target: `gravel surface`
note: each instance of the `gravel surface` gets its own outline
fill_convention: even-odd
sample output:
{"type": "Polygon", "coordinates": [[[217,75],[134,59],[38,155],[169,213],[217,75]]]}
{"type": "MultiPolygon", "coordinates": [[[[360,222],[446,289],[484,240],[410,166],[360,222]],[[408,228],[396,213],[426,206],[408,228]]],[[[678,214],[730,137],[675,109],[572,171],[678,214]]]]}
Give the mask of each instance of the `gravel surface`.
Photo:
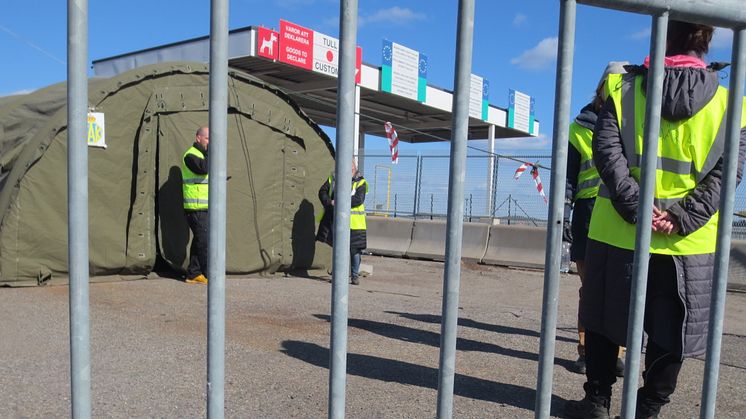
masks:
{"type": "MultiPolygon", "coordinates": [[[[194,418],[206,415],[206,287],[163,278],[149,280],[96,283],[90,285],[92,417],[122,418],[137,417],[194,418]]],[[[225,413],[229,418],[323,418],[327,416],[331,284],[326,277],[273,276],[231,277],[227,279],[225,413]]],[[[443,263],[366,256],[363,261],[374,266],[374,275],[350,287],[348,341],[346,411],[349,418],[433,418],[436,412],[443,263]]],[[[462,267],[455,385],[454,418],[532,418],[537,374],[543,273],[464,263],[462,267]]],[[[49,418],[70,416],[68,289],[65,285],[34,288],[0,288],[0,418],[49,418]]],[[[740,418],[746,406],[743,390],[746,379],[746,294],[728,294],[717,418],[740,418]]],[[[575,331],[578,277],[566,274],[561,281],[552,410],[560,418],[564,401],[581,397],[584,377],[568,371],[576,357],[575,331]]],[[[692,358],[684,363],[677,390],[662,418],[698,418],[704,361],[692,358]]],[[[622,382],[616,383],[612,413],[619,413],[622,382]]]]}

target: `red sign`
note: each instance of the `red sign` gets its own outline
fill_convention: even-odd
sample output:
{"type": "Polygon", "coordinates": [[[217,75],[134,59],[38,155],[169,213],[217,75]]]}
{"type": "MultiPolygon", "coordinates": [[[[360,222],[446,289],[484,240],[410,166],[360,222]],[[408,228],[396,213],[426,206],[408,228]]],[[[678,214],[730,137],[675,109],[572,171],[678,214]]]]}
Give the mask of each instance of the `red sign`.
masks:
{"type": "Polygon", "coordinates": [[[361,81],[361,77],[362,55],[362,48],[358,46],[356,49],[355,75],[355,83],[360,85],[361,81]]]}
{"type": "Polygon", "coordinates": [[[279,51],[278,50],[278,32],[260,26],[257,31],[257,44],[256,55],[262,57],[274,60],[277,60],[279,51]]]}
{"type": "Polygon", "coordinates": [[[278,61],[309,70],[312,70],[313,64],[313,31],[304,27],[300,26],[284,20],[280,20],[280,25],[279,54],[278,61]]]}

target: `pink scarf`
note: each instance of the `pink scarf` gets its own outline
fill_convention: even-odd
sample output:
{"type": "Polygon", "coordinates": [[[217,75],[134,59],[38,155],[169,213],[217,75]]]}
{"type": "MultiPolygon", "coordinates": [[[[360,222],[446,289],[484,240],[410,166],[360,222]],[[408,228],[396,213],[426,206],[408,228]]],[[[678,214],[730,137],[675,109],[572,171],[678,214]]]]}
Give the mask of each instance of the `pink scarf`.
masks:
{"type": "MultiPolygon", "coordinates": [[[[706,68],[706,65],[704,61],[696,57],[687,55],[675,55],[673,56],[666,56],[664,62],[664,67],[683,67],[702,68],[706,68]]],[[[649,68],[650,57],[648,55],[643,62],[644,67],[649,68]]]]}

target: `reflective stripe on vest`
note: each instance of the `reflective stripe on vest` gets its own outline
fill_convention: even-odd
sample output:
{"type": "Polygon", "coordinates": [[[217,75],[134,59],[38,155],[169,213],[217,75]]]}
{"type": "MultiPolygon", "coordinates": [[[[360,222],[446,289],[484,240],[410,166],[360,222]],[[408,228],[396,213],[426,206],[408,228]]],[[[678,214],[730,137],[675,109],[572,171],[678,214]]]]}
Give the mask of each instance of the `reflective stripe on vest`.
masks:
{"type": "MultiPolygon", "coordinates": [[[[359,205],[351,208],[350,215],[350,230],[366,230],[367,228],[364,202],[359,205]]],[[[368,185],[365,179],[361,178],[360,180],[352,183],[351,191],[351,195],[354,196],[357,189],[364,184],[366,195],[368,191],[368,185]]],[[[333,200],[335,183],[333,176],[330,176],[327,181],[329,185],[330,195],[333,200]]],[[[324,209],[321,210],[321,216],[317,218],[320,221],[324,213],[324,209]]]]}
{"type": "MultiPolygon", "coordinates": [[[[723,154],[727,93],[727,89],[719,87],[712,100],[692,117],[678,121],[661,120],[654,200],[657,207],[665,210],[687,196],[712,169],[723,154]]],[[[642,91],[642,76],[624,75],[609,75],[607,85],[614,86],[609,94],[615,105],[624,153],[631,176],[639,183],[644,130],[645,107],[646,101],[642,91]]],[[[621,248],[633,250],[635,244],[636,226],[623,220],[612,205],[610,191],[602,184],[592,215],[589,232],[590,238],[621,248]]],[[[681,255],[711,253],[715,251],[718,214],[716,213],[703,227],[686,236],[651,233],[650,253],[681,255]]]]}
{"type": "Polygon", "coordinates": [[[581,162],[577,180],[576,192],[574,198],[576,200],[594,198],[598,193],[598,188],[601,181],[597,170],[593,162],[592,155],[591,140],[592,142],[593,131],[586,128],[573,121],[570,125],[569,136],[569,140],[572,145],[579,153],[581,162]]]}
{"type": "Polygon", "coordinates": [[[182,161],[181,173],[182,175],[183,207],[187,210],[204,210],[208,209],[209,195],[209,176],[197,174],[190,170],[183,160],[189,155],[194,155],[204,160],[204,154],[192,145],[184,154],[182,161]]]}

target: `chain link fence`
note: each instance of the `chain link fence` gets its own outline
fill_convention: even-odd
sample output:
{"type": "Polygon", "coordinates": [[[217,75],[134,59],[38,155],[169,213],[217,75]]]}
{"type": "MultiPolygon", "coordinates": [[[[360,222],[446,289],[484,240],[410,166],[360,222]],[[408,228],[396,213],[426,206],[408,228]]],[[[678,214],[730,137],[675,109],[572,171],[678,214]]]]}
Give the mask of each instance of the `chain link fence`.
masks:
{"type": "MultiPolygon", "coordinates": [[[[548,206],[538,192],[529,169],[518,179],[512,177],[523,161],[540,165],[539,174],[547,198],[551,179],[551,155],[488,155],[484,153],[470,152],[467,158],[464,188],[464,221],[546,226],[548,206]]],[[[366,208],[369,214],[392,216],[437,219],[446,217],[448,202],[448,186],[450,155],[399,155],[399,164],[392,164],[390,155],[382,153],[365,153],[362,168],[369,185],[369,192],[366,198],[366,208]]],[[[735,207],[737,215],[734,220],[733,239],[746,239],[746,185],[744,181],[737,189],[735,207]]]]}

